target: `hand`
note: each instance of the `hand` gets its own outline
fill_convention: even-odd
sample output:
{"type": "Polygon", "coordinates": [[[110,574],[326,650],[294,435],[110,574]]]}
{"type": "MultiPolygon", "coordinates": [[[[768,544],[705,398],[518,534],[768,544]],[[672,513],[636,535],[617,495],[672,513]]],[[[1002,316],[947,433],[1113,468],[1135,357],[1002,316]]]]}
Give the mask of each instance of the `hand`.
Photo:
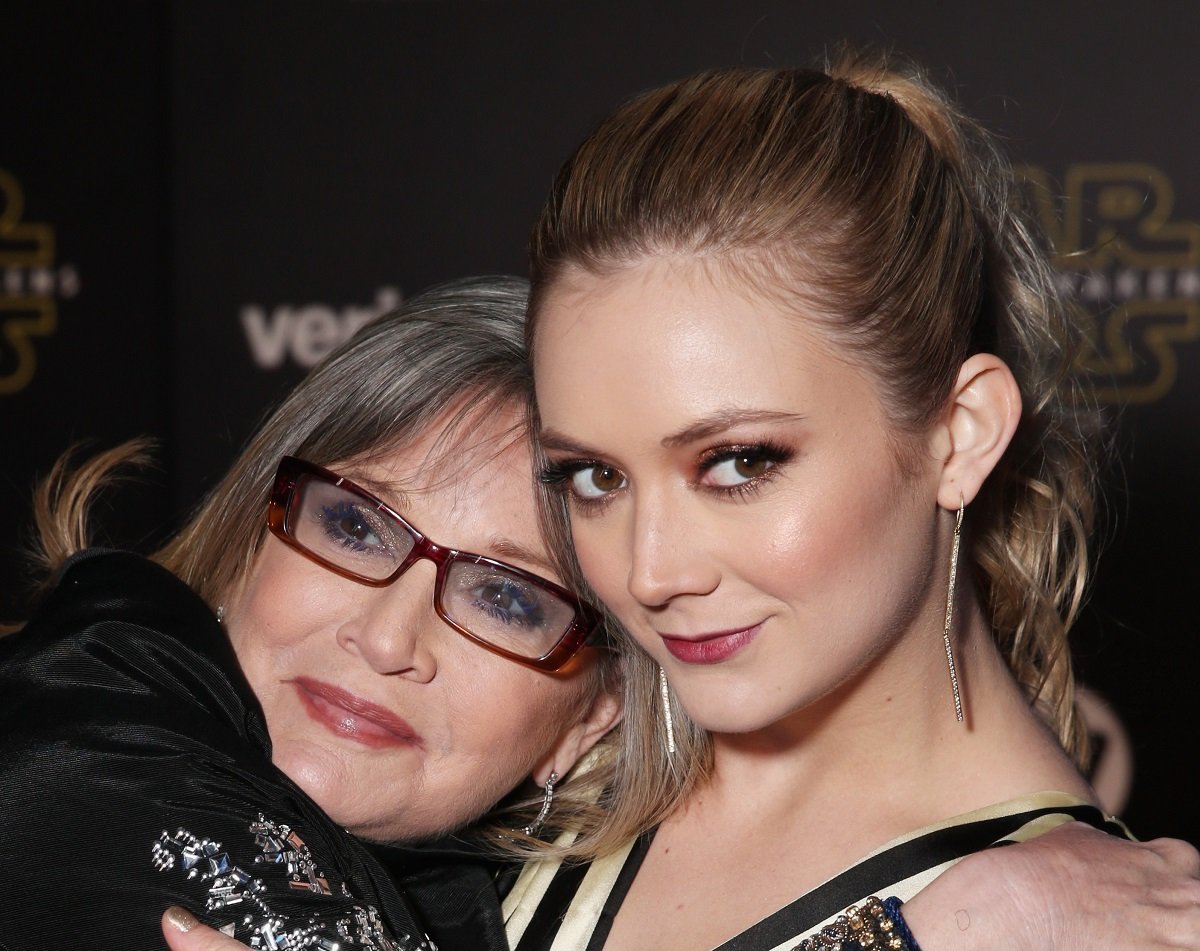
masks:
{"type": "Polygon", "coordinates": [[[191,913],[177,906],[173,906],[164,913],[161,927],[168,946],[172,951],[246,951],[246,946],[237,940],[200,923],[191,913]]]}
{"type": "Polygon", "coordinates": [[[922,951],[972,951],[995,948],[1028,951],[1081,951],[1097,948],[1148,951],[1155,949],[1200,949],[1200,855],[1192,845],[1171,838],[1137,844],[1111,836],[1074,821],[1034,840],[973,854],[943,874],[903,907],[903,914],[922,951]]]}

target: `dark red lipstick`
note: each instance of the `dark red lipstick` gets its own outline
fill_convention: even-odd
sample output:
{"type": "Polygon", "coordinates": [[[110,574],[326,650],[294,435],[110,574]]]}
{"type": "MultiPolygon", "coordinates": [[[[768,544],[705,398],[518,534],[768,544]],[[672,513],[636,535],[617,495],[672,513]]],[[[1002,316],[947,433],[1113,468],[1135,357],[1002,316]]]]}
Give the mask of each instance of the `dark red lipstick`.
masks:
{"type": "Polygon", "coordinates": [[[659,633],[667,649],[676,659],[689,664],[716,664],[728,659],[746,647],[757,635],[762,627],[761,623],[748,628],[713,633],[694,636],[684,636],[659,633]]]}
{"type": "Polygon", "coordinates": [[[393,746],[422,746],[421,737],[407,722],[387,709],[332,685],[308,677],[297,677],[291,681],[310,717],[334,733],[373,748],[393,746]]]}

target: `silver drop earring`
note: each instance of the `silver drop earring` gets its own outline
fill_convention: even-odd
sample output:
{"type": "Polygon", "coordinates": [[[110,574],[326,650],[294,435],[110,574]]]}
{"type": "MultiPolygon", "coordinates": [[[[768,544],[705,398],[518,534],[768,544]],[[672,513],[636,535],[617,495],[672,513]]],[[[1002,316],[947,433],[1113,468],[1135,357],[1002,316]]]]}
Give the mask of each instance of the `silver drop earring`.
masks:
{"type": "Polygon", "coordinates": [[[950,564],[943,637],[952,690],[956,718],[958,722],[963,722],[964,717],[958,679],[951,641],[951,631],[958,559],[960,547],[961,530],[965,506],[965,501],[960,493],[960,506],[958,510],[954,532],[950,564]]]}
{"type": "Polygon", "coordinates": [[[225,609],[224,605],[218,605],[215,610],[215,614],[218,624],[223,624],[225,619],[225,609]]]}
{"type": "Polygon", "coordinates": [[[553,799],[555,785],[559,778],[557,771],[552,771],[545,783],[543,789],[543,802],[538,815],[532,822],[521,830],[526,836],[532,836],[539,831],[549,814],[553,799]]]}
{"type": "Polygon", "coordinates": [[[663,712],[666,733],[667,749],[668,754],[674,754],[676,750],[676,745],[670,701],[669,687],[664,668],[660,664],[659,669],[659,689],[663,712]]]}

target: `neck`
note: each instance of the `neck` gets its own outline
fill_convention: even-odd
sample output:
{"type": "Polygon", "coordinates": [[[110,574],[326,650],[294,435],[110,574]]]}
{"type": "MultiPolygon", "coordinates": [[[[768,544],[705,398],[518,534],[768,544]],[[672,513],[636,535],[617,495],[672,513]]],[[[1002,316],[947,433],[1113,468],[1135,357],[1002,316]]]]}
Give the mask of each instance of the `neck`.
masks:
{"type": "Polygon", "coordinates": [[[940,624],[899,640],[826,697],[762,729],[745,734],[714,734],[714,773],[704,793],[713,807],[727,802],[733,812],[754,800],[759,821],[772,812],[801,822],[805,816],[827,822],[842,814],[851,822],[870,809],[885,839],[927,824],[1017,796],[1051,787],[1085,796],[1088,791],[1023,696],[996,647],[976,597],[962,598],[953,643],[965,721],[957,722],[940,624]]]}

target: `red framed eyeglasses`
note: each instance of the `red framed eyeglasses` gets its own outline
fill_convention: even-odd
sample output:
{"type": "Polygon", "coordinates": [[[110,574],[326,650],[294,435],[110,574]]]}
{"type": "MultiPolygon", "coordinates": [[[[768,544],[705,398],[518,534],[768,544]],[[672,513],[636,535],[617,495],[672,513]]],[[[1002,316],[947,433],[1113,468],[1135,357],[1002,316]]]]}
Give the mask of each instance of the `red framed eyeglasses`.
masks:
{"type": "Polygon", "coordinates": [[[266,517],[269,530],[280,540],[319,565],[343,577],[375,588],[391,584],[418,560],[427,559],[437,567],[432,603],[439,617],[460,634],[488,650],[522,664],[543,671],[559,671],[584,645],[604,646],[600,613],[559,585],[533,573],[498,560],[436,544],[380,499],[335,472],[288,455],[278,466],[266,517]]]}

